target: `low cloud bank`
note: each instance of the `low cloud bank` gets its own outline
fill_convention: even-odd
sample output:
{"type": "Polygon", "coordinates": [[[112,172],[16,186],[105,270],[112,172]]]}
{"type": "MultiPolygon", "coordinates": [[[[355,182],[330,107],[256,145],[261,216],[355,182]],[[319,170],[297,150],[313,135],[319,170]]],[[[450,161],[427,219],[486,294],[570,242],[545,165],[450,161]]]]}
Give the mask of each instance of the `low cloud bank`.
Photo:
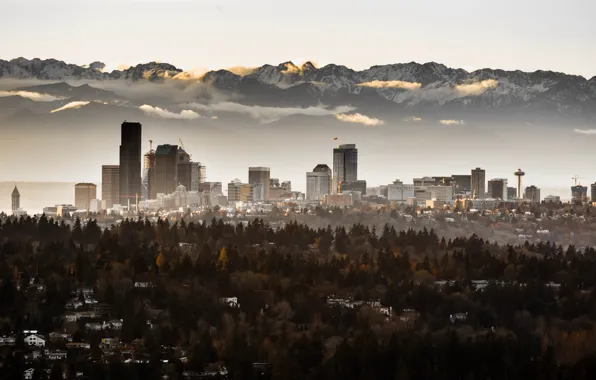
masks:
{"type": "Polygon", "coordinates": [[[75,101],[67,104],[59,108],[50,111],[50,113],[55,113],[63,111],[69,109],[77,109],[87,105],[91,102],[87,101],[75,101]]]}
{"type": "Polygon", "coordinates": [[[0,97],[6,97],[17,96],[35,101],[42,102],[50,102],[58,100],[62,100],[63,99],[52,95],[26,91],[0,91],[0,97]]]}
{"type": "Polygon", "coordinates": [[[463,125],[465,124],[464,120],[456,120],[449,119],[445,120],[440,120],[439,123],[443,125],[463,125]]]}
{"type": "Polygon", "coordinates": [[[336,114],[335,117],[339,120],[343,122],[354,123],[362,124],[366,126],[374,126],[383,125],[384,121],[373,117],[369,117],[365,115],[359,113],[347,114],[336,114]]]}
{"type": "Polygon", "coordinates": [[[341,106],[331,109],[323,105],[315,107],[300,108],[298,107],[278,107],[250,106],[232,102],[219,102],[221,103],[207,104],[192,103],[187,106],[198,111],[217,112],[229,112],[243,114],[247,115],[254,119],[260,120],[264,122],[271,122],[276,121],[282,118],[294,115],[321,116],[333,115],[353,111],[355,108],[348,106],[341,106]]]}
{"type": "Polygon", "coordinates": [[[596,129],[574,129],[574,133],[586,135],[596,135],[596,129]]]}
{"type": "Polygon", "coordinates": [[[357,84],[355,85],[361,87],[366,87],[379,89],[386,88],[400,89],[413,90],[417,90],[421,88],[421,83],[410,82],[395,80],[389,81],[385,81],[376,80],[357,84]]]}
{"type": "Polygon", "coordinates": [[[139,107],[145,113],[150,116],[162,118],[167,119],[188,120],[192,120],[197,119],[201,117],[197,112],[190,110],[183,110],[179,113],[175,113],[161,108],[145,104],[139,107]]]}

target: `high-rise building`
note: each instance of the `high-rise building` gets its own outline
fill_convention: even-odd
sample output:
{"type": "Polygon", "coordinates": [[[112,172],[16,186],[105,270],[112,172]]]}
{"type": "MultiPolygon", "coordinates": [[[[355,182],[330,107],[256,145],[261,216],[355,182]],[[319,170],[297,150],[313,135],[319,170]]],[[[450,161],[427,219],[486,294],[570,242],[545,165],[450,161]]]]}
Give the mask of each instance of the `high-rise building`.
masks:
{"type": "Polygon", "coordinates": [[[309,201],[322,201],[326,195],[330,193],[332,177],[331,179],[330,174],[330,169],[328,172],[322,171],[317,172],[315,171],[306,173],[306,199],[309,201]]]}
{"type": "Polygon", "coordinates": [[[596,202],[596,183],[595,183],[591,185],[591,200],[592,202],[596,202]]]}
{"type": "Polygon", "coordinates": [[[540,189],[533,185],[525,188],[525,198],[528,202],[535,203],[539,203],[541,202],[540,189]]]}
{"type": "Polygon", "coordinates": [[[102,198],[106,203],[106,208],[110,209],[115,204],[120,204],[120,169],[119,165],[102,165],[102,198]]]}
{"type": "Polygon", "coordinates": [[[142,164],[141,160],[142,156],[141,148],[142,128],[140,123],[124,121],[121,126],[120,164],[120,204],[124,206],[131,204],[135,204],[137,200],[137,196],[141,196],[141,168],[142,164]]]}
{"type": "Polygon", "coordinates": [[[491,198],[495,199],[508,200],[507,179],[492,179],[488,181],[488,193],[491,198]]]}
{"type": "Polygon", "coordinates": [[[187,189],[192,189],[192,163],[189,155],[182,147],[178,147],[177,160],[177,185],[183,185],[187,189]]]}
{"type": "Polygon", "coordinates": [[[395,180],[392,184],[387,185],[387,199],[390,201],[394,201],[399,203],[403,203],[407,202],[409,198],[414,198],[415,190],[415,186],[412,184],[403,184],[403,182],[399,180],[395,180]]]}
{"type": "Polygon", "coordinates": [[[91,200],[97,199],[96,185],[92,183],[79,183],[75,185],[75,207],[79,210],[90,210],[91,200]]]}
{"type": "Polygon", "coordinates": [[[515,199],[517,196],[517,189],[514,187],[507,187],[507,192],[509,201],[510,200],[515,199]]]}
{"type": "Polygon", "coordinates": [[[470,192],[471,190],[471,175],[452,175],[452,177],[455,183],[455,187],[454,191],[457,193],[461,193],[470,192]]]}
{"type": "Polygon", "coordinates": [[[270,200],[270,168],[266,167],[249,167],[249,184],[253,185],[258,184],[262,184],[264,193],[264,200],[270,200]]]}
{"type": "Polygon", "coordinates": [[[16,184],[11,195],[11,210],[14,214],[14,212],[19,210],[20,208],[20,194],[18,190],[16,184]]]}
{"type": "Polygon", "coordinates": [[[577,185],[571,187],[572,198],[572,202],[575,203],[582,203],[586,201],[587,201],[587,186],[577,185]]]}
{"type": "Polygon", "coordinates": [[[484,199],[486,191],[486,175],[485,170],[479,168],[475,168],[477,169],[472,169],[471,174],[471,188],[472,198],[477,199],[484,199]]]}
{"type": "Polygon", "coordinates": [[[327,194],[332,194],[333,192],[333,173],[331,169],[328,165],[324,164],[318,164],[313,170],[313,172],[322,173],[326,173],[329,177],[329,188],[327,192],[327,194]]]}
{"type": "Polygon", "coordinates": [[[155,184],[155,170],[156,160],[155,151],[152,147],[152,141],[150,141],[150,149],[144,156],[144,164],[142,180],[142,196],[145,200],[152,199],[156,199],[155,184]]]}
{"type": "Polygon", "coordinates": [[[333,188],[333,193],[339,193],[339,184],[342,182],[352,182],[357,181],[358,151],[355,144],[346,144],[337,146],[333,151],[333,180],[332,184],[333,188]]]}
{"type": "Polygon", "coordinates": [[[200,184],[206,182],[206,167],[199,162],[191,162],[191,191],[199,191],[200,187],[200,184]]]}
{"type": "Polygon", "coordinates": [[[252,201],[252,188],[250,184],[242,183],[240,180],[236,179],[228,184],[228,202],[237,202],[239,201],[246,202],[252,201]]]}
{"type": "Polygon", "coordinates": [[[172,145],[164,144],[157,147],[155,154],[156,158],[155,173],[155,194],[171,194],[176,190],[178,175],[177,171],[178,167],[178,145],[172,145]]]}
{"type": "Polygon", "coordinates": [[[199,185],[199,191],[203,192],[204,191],[212,194],[216,194],[220,195],[223,194],[222,189],[222,183],[220,182],[204,182],[199,185]]]}

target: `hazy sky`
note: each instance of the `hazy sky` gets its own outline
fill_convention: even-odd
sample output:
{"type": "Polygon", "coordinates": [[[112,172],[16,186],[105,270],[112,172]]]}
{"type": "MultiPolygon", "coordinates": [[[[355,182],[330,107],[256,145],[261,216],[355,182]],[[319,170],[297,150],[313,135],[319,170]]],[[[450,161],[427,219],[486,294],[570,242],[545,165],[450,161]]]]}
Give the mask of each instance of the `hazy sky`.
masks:
{"type": "Polygon", "coordinates": [[[99,59],[112,68],[122,64],[133,64],[154,60],[168,62],[185,69],[200,68],[220,68],[239,65],[275,64],[288,60],[300,61],[313,60],[320,64],[340,63],[358,70],[377,64],[416,61],[421,62],[434,61],[470,70],[485,67],[531,71],[538,69],[554,70],[591,77],[596,75],[596,50],[593,46],[596,35],[596,24],[592,19],[596,11],[596,2],[585,0],[513,0],[489,1],[467,0],[418,0],[414,1],[394,0],[341,1],[337,0],[303,0],[299,1],[245,0],[0,0],[2,19],[0,24],[1,58],[6,59],[22,56],[29,58],[55,58],[82,65],[99,59]]]}

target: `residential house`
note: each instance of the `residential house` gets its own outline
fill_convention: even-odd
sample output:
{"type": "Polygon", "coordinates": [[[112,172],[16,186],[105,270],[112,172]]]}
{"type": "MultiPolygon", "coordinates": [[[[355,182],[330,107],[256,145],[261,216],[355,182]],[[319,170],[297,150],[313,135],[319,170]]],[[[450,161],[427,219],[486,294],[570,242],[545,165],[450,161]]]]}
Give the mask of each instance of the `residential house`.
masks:
{"type": "Polygon", "coordinates": [[[59,342],[71,342],[72,340],[72,335],[67,333],[63,333],[53,332],[49,334],[49,340],[54,343],[59,342]]]}
{"type": "Polygon", "coordinates": [[[27,380],[32,380],[34,376],[35,369],[34,368],[30,368],[24,371],[24,379],[27,380]]]}
{"type": "Polygon", "coordinates": [[[118,348],[122,345],[119,338],[103,338],[99,346],[102,350],[108,350],[118,348]]]}
{"type": "Polygon", "coordinates": [[[66,348],[69,349],[90,349],[91,347],[90,343],[84,342],[68,342],[70,343],[66,343],[66,348]]]}
{"type": "Polygon", "coordinates": [[[468,317],[468,313],[466,312],[464,313],[459,313],[451,314],[449,318],[450,318],[450,322],[453,324],[457,322],[464,322],[466,321],[468,317]]]}
{"type": "Polygon", "coordinates": [[[134,287],[137,288],[153,288],[154,286],[154,284],[152,282],[148,281],[138,281],[134,283],[134,287]]]}
{"type": "Polygon", "coordinates": [[[101,331],[102,329],[102,324],[97,322],[90,322],[85,324],[85,328],[88,330],[95,331],[101,331]]]}
{"type": "Polygon", "coordinates": [[[15,346],[16,344],[16,336],[10,335],[12,336],[1,336],[0,339],[0,346],[15,346]]]}
{"type": "Polygon", "coordinates": [[[238,302],[238,298],[236,297],[222,297],[224,298],[220,298],[220,303],[221,303],[228,306],[228,307],[235,308],[240,308],[240,304],[238,302]]]}
{"type": "Polygon", "coordinates": [[[45,347],[46,341],[44,337],[35,333],[25,336],[24,340],[25,344],[29,345],[30,346],[41,347],[45,347]]]}
{"type": "Polygon", "coordinates": [[[46,350],[45,353],[46,359],[51,361],[55,361],[64,360],[67,358],[67,351],[63,350],[46,350]]]}

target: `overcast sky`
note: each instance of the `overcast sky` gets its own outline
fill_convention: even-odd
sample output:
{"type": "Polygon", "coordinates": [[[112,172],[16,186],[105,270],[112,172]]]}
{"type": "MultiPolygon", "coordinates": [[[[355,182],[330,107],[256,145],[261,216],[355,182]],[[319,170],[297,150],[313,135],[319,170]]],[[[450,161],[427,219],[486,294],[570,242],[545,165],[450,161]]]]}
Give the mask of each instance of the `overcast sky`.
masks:
{"type": "Polygon", "coordinates": [[[154,60],[167,62],[187,70],[194,68],[221,68],[239,65],[275,64],[289,60],[297,62],[312,60],[319,64],[336,63],[359,69],[378,64],[415,61],[420,62],[434,61],[470,70],[485,67],[531,71],[539,69],[559,71],[591,77],[596,75],[596,51],[593,47],[596,34],[596,24],[592,19],[596,11],[596,2],[585,0],[511,0],[489,1],[467,0],[368,0],[364,1],[314,0],[289,1],[257,0],[0,0],[2,19],[0,23],[0,58],[7,59],[23,56],[27,58],[55,58],[78,64],[86,64],[99,59],[112,68],[122,64],[134,64],[154,60]]]}

